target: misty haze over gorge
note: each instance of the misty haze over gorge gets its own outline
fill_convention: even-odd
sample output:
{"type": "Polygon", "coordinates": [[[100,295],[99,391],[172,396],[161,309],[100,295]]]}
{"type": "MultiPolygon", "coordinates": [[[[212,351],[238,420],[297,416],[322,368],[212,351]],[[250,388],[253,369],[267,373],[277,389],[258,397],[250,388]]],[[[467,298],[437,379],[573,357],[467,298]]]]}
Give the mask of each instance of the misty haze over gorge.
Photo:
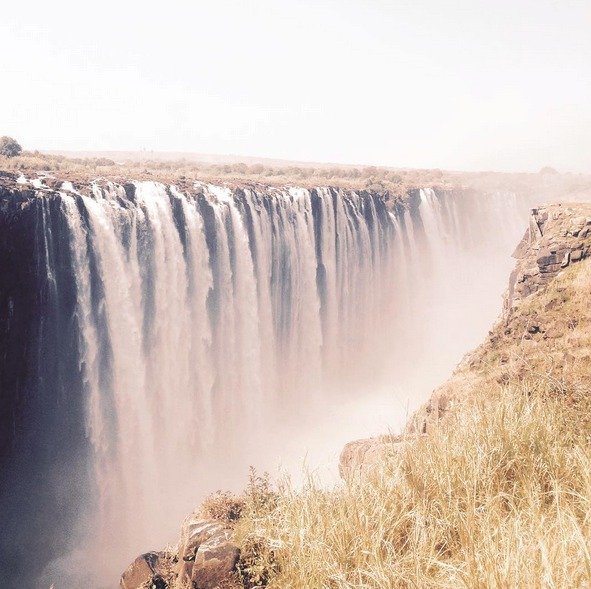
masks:
{"type": "Polygon", "coordinates": [[[84,8],[62,0],[3,7],[0,109],[0,580],[6,589],[371,589],[457,587],[590,587],[591,405],[591,313],[588,308],[591,244],[591,5],[582,1],[335,1],[181,2],[156,7],[110,2],[84,8]]]}

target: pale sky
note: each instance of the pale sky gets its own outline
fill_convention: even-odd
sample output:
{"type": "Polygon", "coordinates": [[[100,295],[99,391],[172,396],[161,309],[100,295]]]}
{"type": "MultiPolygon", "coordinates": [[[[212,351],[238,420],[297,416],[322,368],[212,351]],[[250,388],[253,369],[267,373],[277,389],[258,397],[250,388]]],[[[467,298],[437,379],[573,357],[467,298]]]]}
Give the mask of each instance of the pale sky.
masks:
{"type": "Polygon", "coordinates": [[[124,0],[92,2],[22,0],[3,3],[0,19],[0,83],[0,133],[15,136],[26,149],[186,151],[363,164],[461,169],[536,170],[547,164],[564,171],[591,171],[591,0],[301,0],[128,2],[124,0]]]}

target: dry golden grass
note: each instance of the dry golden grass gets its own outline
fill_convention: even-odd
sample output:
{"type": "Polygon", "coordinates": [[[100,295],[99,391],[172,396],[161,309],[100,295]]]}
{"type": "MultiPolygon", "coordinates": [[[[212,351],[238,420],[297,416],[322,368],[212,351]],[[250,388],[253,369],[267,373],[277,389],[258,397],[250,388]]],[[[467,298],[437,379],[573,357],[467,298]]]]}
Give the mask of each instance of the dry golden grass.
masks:
{"type": "Polygon", "coordinates": [[[553,281],[548,288],[524,300],[509,322],[497,325],[487,342],[477,350],[450,381],[463,402],[455,404],[429,432],[385,455],[382,467],[328,490],[310,479],[302,490],[283,483],[274,502],[257,511],[246,509],[235,530],[243,551],[244,575],[250,586],[265,585],[272,589],[481,589],[566,589],[591,587],[591,354],[591,261],[572,266],[553,281]],[[539,332],[529,333],[532,322],[541,328],[539,332]]]}
{"type": "Polygon", "coordinates": [[[379,473],[326,491],[311,479],[302,491],[285,484],[274,507],[242,518],[235,530],[246,555],[247,572],[252,572],[252,585],[262,582],[276,589],[502,588],[571,588],[591,586],[591,449],[588,428],[582,428],[573,409],[555,397],[548,397],[523,388],[516,390],[479,391],[477,401],[467,410],[454,413],[445,426],[416,441],[387,463],[379,473]]]}

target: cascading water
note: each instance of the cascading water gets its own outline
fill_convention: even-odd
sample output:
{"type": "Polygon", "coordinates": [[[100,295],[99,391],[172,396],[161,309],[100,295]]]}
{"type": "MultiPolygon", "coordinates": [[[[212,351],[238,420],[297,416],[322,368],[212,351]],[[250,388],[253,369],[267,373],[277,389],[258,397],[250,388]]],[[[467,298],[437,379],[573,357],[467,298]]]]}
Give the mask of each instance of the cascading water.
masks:
{"type": "Polygon", "coordinates": [[[128,555],[163,539],[163,529],[177,526],[182,514],[191,509],[204,489],[244,480],[246,466],[260,463],[270,439],[268,433],[295,413],[301,419],[314,412],[324,389],[345,381],[335,376],[350,364],[359,368],[379,340],[379,318],[391,249],[393,226],[383,202],[377,197],[328,190],[236,191],[204,185],[191,197],[157,183],[138,183],[128,195],[122,187],[95,188],[93,197],[62,193],[61,205],[69,230],[72,267],[77,293],[76,315],[80,333],[80,363],[87,409],[87,431],[92,447],[95,480],[98,490],[97,542],[108,563],[114,559],[104,548],[112,544],[112,530],[118,530],[117,552],[128,555]]]}
{"type": "MultiPolygon", "coordinates": [[[[184,514],[193,508],[206,491],[243,485],[248,465],[272,469],[279,460],[295,469],[306,451],[314,467],[350,439],[401,426],[407,413],[419,405],[467,350],[477,342],[500,309],[500,297],[512,264],[510,254],[526,224],[528,203],[512,194],[418,191],[390,208],[379,195],[327,188],[314,189],[226,188],[197,183],[188,193],[150,181],[130,185],[94,185],[92,197],[64,189],[58,194],[39,191],[33,205],[37,212],[37,260],[44,263],[48,306],[70,291],[69,303],[41,319],[52,329],[67,329],[69,348],[52,350],[49,340],[40,338],[40,355],[52,357],[57,372],[67,372],[65,358],[76,358],[64,405],[47,407],[49,413],[75,407],[80,434],[56,427],[47,435],[47,422],[31,428],[38,435],[86,446],[76,454],[76,475],[69,472],[62,479],[93,505],[72,516],[88,534],[76,542],[93,555],[87,586],[112,586],[117,573],[137,554],[172,539],[184,514]]],[[[54,395],[54,381],[44,375],[37,384],[39,397],[54,395]]],[[[43,578],[52,581],[55,565],[43,578]]]]}

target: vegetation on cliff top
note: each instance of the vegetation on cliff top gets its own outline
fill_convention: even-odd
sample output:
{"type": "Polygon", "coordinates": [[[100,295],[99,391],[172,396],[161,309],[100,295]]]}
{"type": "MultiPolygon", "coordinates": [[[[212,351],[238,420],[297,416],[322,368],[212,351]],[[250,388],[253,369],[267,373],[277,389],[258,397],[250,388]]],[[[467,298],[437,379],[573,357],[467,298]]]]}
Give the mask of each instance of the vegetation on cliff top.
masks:
{"type": "Polygon", "coordinates": [[[581,193],[591,193],[591,177],[579,174],[468,172],[443,171],[438,169],[416,169],[325,164],[276,163],[272,162],[255,163],[251,161],[226,163],[215,163],[193,159],[150,159],[150,155],[132,158],[123,153],[121,161],[112,157],[67,157],[63,155],[52,155],[36,151],[23,153],[15,157],[0,157],[0,170],[33,176],[42,171],[54,175],[57,179],[83,183],[100,178],[120,182],[135,180],[155,180],[183,185],[196,180],[229,185],[248,184],[262,184],[272,186],[290,185],[308,187],[329,185],[342,188],[380,192],[393,197],[405,195],[411,189],[421,187],[446,188],[475,188],[486,191],[509,190],[521,193],[534,193],[540,196],[551,195],[575,195],[581,193]]]}
{"type": "Polygon", "coordinates": [[[26,152],[19,157],[0,160],[0,169],[24,173],[49,172],[62,179],[85,181],[100,177],[116,181],[143,180],[158,180],[166,182],[191,181],[198,180],[224,184],[258,183],[274,186],[296,185],[306,186],[330,185],[345,188],[364,189],[401,195],[418,186],[446,187],[451,182],[451,175],[440,170],[396,170],[372,166],[298,165],[279,165],[255,163],[215,163],[184,159],[173,160],[161,159],[130,159],[119,161],[104,157],[74,158],[37,152],[26,152]]]}
{"type": "Polygon", "coordinates": [[[21,154],[22,150],[21,146],[16,140],[11,137],[7,136],[2,136],[0,139],[0,155],[6,158],[10,158],[15,157],[21,154]]]}

